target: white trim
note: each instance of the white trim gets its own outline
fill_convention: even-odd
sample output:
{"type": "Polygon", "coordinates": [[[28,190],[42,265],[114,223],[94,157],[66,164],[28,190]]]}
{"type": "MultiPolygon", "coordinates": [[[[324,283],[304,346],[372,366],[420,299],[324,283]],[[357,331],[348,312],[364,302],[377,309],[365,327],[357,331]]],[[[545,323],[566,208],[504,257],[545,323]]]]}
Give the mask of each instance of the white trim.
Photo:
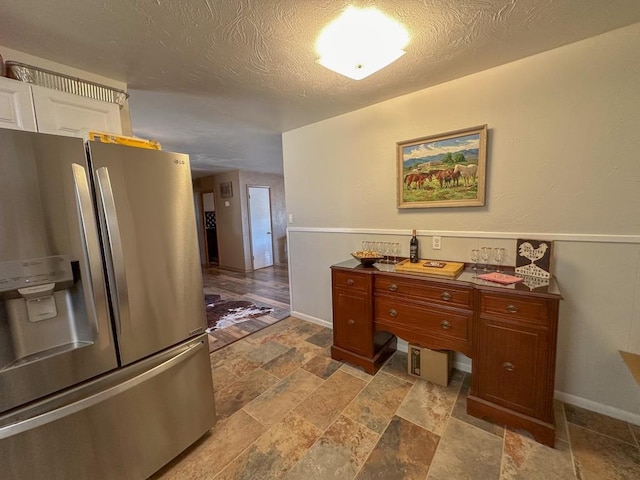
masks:
{"type": "Polygon", "coordinates": [[[640,415],[629,412],[597,402],[592,401],[584,398],[558,391],[554,391],[554,397],[562,402],[577,406],[591,411],[612,417],[636,425],[640,425],[640,415]]]}
{"type": "MultiPolygon", "coordinates": [[[[554,241],[589,242],[596,243],[619,243],[640,244],[640,235],[587,234],[583,233],[560,233],[504,232],[458,231],[432,230],[418,230],[417,235],[422,236],[434,236],[466,238],[497,238],[510,239],[529,238],[534,239],[538,238],[554,241]]],[[[380,235],[409,235],[409,229],[382,229],[360,228],[310,227],[293,227],[289,226],[286,231],[301,233],[324,233],[380,235]]]]}
{"type": "Polygon", "coordinates": [[[322,319],[304,314],[300,312],[295,311],[291,311],[290,316],[313,323],[332,329],[333,326],[332,323],[322,319]]]}

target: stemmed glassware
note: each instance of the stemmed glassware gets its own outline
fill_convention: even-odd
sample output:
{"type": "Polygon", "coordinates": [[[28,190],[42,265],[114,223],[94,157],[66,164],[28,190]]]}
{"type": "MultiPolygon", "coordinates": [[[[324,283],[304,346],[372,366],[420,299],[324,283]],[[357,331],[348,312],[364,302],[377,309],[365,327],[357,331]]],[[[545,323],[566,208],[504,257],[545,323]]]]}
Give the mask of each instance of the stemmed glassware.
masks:
{"type": "Polygon", "coordinates": [[[398,263],[398,257],[400,253],[400,243],[392,243],[392,247],[393,261],[394,264],[398,263]]]}
{"type": "Polygon", "coordinates": [[[491,252],[491,248],[489,247],[481,247],[481,257],[484,262],[485,267],[484,265],[483,271],[485,272],[489,272],[489,264],[488,264],[491,252]]]}
{"type": "Polygon", "coordinates": [[[497,266],[496,272],[501,272],[500,267],[501,264],[504,259],[505,249],[503,248],[495,248],[494,251],[494,258],[496,262],[497,266]]]}
{"type": "Polygon", "coordinates": [[[478,269],[477,265],[479,258],[479,253],[480,253],[479,249],[472,249],[471,252],[471,260],[474,264],[473,268],[474,272],[474,279],[477,275],[477,271],[478,269]]]}

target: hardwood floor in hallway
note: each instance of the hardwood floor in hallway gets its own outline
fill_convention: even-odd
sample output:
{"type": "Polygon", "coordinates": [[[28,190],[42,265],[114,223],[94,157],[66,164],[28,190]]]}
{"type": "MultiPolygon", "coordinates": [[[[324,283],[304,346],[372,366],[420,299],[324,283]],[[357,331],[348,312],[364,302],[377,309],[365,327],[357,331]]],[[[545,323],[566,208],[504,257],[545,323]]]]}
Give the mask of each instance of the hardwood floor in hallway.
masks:
{"type": "Polygon", "coordinates": [[[258,306],[274,308],[271,314],[248,320],[209,334],[209,343],[210,351],[214,351],[247,336],[248,335],[289,316],[290,312],[290,301],[288,267],[288,263],[281,263],[273,266],[249,272],[239,272],[228,270],[214,266],[202,267],[204,294],[219,294],[223,300],[245,300],[253,302],[258,306]]]}

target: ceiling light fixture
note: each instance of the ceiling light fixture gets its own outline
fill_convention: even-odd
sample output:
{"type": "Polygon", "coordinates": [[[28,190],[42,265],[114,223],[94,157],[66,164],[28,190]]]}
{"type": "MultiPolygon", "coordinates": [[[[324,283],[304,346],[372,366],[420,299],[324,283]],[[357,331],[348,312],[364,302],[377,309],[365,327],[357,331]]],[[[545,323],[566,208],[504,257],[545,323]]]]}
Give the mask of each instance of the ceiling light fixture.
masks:
{"type": "Polygon", "coordinates": [[[361,9],[354,7],[348,7],[339,17],[325,27],[318,38],[316,44],[316,49],[320,57],[318,63],[336,72],[355,80],[360,80],[385,67],[406,53],[403,49],[409,41],[409,34],[402,25],[374,8],[361,9]]]}

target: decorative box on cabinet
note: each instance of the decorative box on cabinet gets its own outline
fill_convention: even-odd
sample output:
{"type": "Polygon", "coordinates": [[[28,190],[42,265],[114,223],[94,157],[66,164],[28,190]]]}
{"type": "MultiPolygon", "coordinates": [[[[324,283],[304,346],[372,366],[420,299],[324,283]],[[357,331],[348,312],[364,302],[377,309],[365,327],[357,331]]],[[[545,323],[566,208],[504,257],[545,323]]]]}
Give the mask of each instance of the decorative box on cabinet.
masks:
{"type": "Polygon", "coordinates": [[[5,128],[32,131],[36,131],[36,122],[34,108],[31,93],[31,88],[29,84],[9,79],[4,77],[0,77],[0,127],[5,128]]]}
{"type": "Polygon", "coordinates": [[[467,413],[515,428],[527,430],[540,442],[553,447],[555,438],[553,403],[558,312],[561,296],[554,278],[546,285],[530,288],[523,284],[494,286],[475,278],[472,272],[464,272],[455,279],[444,279],[380,270],[376,267],[363,267],[356,261],[349,260],[331,267],[332,279],[334,338],[331,357],[361,366],[369,373],[374,374],[392,353],[396,345],[396,335],[413,344],[432,349],[446,349],[461,352],[472,358],[472,386],[467,401],[467,413]]]}

